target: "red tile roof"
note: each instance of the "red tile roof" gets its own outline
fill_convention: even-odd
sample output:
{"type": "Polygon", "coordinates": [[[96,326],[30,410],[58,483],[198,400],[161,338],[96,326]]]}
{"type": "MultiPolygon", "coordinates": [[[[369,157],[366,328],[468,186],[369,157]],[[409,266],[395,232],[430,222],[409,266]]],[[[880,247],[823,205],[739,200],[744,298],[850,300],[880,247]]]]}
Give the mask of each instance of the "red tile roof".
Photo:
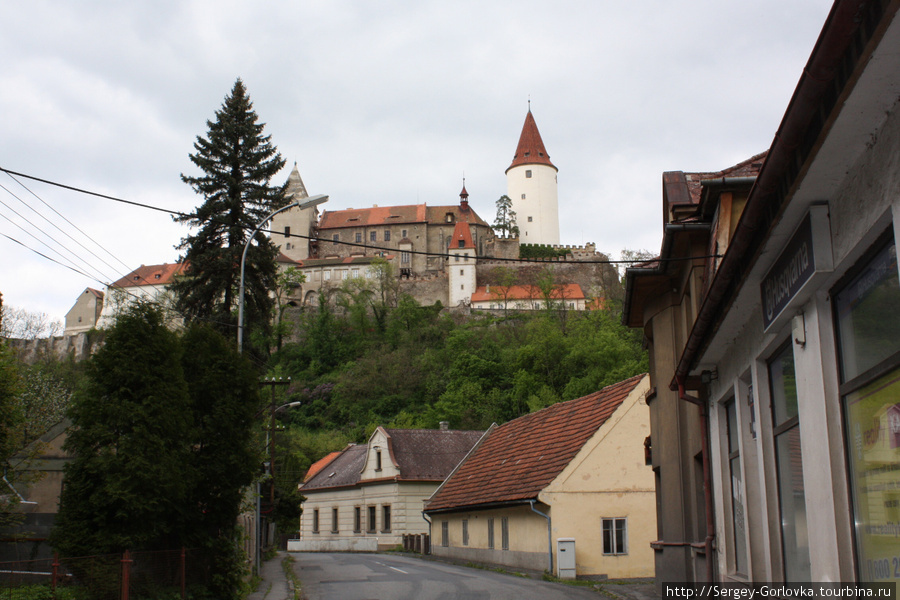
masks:
{"type": "Polygon", "coordinates": [[[300,486],[300,491],[352,486],[356,484],[364,466],[368,447],[367,445],[350,444],[327,464],[327,468],[321,469],[318,473],[314,474],[300,486]]]}
{"type": "Polygon", "coordinates": [[[512,162],[506,171],[516,166],[530,164],[544,164],[559,170],[549,161],[549,155],[546,150],[532,114],[529,108],[523,127],[515,154],[512,162]]]}
{"type": "MultiPolygon", "coordinates": [[[[505,299],[509,301],[527,299],[543,300],[543,295],[540,289],[535,286],[516,285],[507,287],[491,285],[477,287],[471,298],[472,302],[501,300],[505,299]]],[[[554,286],[551,298],[556,299],[584,299],[585,296],[579,284],[570,283],[554,286]]]]}
{"type": "Polygon", "coordinates": [[[341,454],[341,451],[334,451],[312,464],[304,477],[304,483],[308,481],[323,469],[338,456],[341,454]]]}
{"type": "Polygon", "coordinates": [[[581,398],[559,403],[493,428],[479,445],[426,504],[426,512],[453,510],[484,505],[537,499],[539,493],[554,480],[643,379],[645,375],[638,375],[581,398]]]}
{"type": "Polygon", "coordinates": [[[461,220],[487,226],[488,224],[482,219],[469,207],[464,207],[457,205],[431,207],[424,204],[412,205],[377,207],[362,209],[349,209],[333,211],[324,211],[317,226],[321,230],[351,227],[380,226],[386,226],[397,224],[431,223],[436,224],[446,222],[446,213],[454,214],[454,221],[461,220]]]}
{"type": "Polygon", "coordinates": [[[475,249],[475,245],[472,239],[468,223],[463,221],[457,221],[452,236],[452,240],[450,245],[450,249],[463,248],[475,249]]]}
{"type": "Polygon", "coordinates": [[[142,265],[127,275],[113,283],[111,287],[123,288],[126,287],[136,287],[150,285],[166,285],[172,283],[175,276],[180,274],[184,271],[184,267],[183,263],[166,263],[159,265],[142,265]]]}

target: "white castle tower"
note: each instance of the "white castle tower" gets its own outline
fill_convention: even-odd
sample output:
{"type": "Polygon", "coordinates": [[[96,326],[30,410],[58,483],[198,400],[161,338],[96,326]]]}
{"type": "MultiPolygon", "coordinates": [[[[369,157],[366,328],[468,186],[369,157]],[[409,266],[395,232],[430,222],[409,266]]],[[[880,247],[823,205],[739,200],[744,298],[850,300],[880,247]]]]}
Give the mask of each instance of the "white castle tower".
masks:
{"type": "Polygon", "coordinates": [[[559,245],[559,227],[557,184],[557,169],[550,161],[531,111],[529,101],[529,108],[512,163],[506,170],[507,180],[507,194],[512,201],[513,209],[516,213],[516,223],[519,229],[519,242],[525,244],[559,245]]]}
{"type": "MultiPolygon", "coordinates": [[[[449,245],[446,266],[449,282],[449,306],[454,307],[462,303],[466,305],[470,304],[472,295],[476,290],[476,249],[470,229],[470,222],[462,219],[456,222],[449,245]]],[[[468,194],[464,184],[460,194],[462,214],[468,215],[468,194]]]]}

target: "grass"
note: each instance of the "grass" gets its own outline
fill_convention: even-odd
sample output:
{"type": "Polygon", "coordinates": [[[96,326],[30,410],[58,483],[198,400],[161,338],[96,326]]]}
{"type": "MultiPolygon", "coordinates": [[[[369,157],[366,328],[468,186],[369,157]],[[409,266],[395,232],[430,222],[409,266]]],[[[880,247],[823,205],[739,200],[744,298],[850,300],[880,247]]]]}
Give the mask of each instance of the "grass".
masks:
{"type": "Polygon", "coordinates": [[[282,560],[282,567],[288,580],[292,583],[292,588],[293,600],[302,600],[301,589],[301,582],[294,571],[292,566],[296,559],[289,555],[282,560]]]}

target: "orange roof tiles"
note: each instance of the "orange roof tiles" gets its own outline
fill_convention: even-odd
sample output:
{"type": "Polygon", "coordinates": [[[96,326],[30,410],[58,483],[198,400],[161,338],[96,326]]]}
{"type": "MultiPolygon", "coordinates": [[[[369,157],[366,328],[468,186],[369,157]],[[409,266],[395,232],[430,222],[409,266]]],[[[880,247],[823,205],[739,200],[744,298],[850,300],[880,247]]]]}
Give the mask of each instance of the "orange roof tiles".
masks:
{"type": "Polygon", "coordinates": [[[455,221],[461,220],[483,225],[489,225],[469,207],[464,207],[457,205],[431,207],[424,204],[412,205],[376,207],[361,209],[351,209],[323,212],[318,225],[319,230],[351,227],[382,226],[397,224],[430,223],[435,224],[445,222],[446,213],[452,213],[455,221]]]}
{"type": "MultiPolygon", "coordinates": [[[[492,286],[478,286],[472,295],[471,302],[501,300],[505,299],[510,301],[528,299],[543,300],[543,292],[536,286],[513,285],[508,287],[491,285],[492,286]]],[[[585,296],[579,284],[572,283],[554,286],[551,298],[556,299],[585,299],[585,296]]]]}
{"type": "Polygon", "coordinates": [[[532,114],[529,108],[523,127],[515,154],[512,162],[506,171],[516,166],[528,164],[544,164],[558,170],[550,161],[548,155],[532,114]]]}
{"type": "Polygon", "coordinates": [[[643,379],[643,374],[609,386],[597,392],[581,398],[559,403],[493,428],[476,448],[426,504],[426,513],[537,499],[539,493],[557,477],[584,445],[624,401],[643,379]]]}
{"type": "Polygon", "coordinates": [[[337,457],[341,454],[341,451],[334,451],[312,464],[309,468],[303,480],[304,483],[308,481],[323,469],[337,457]]]}
{"type": "Polygon", "coordinates": [[[468,223],[463,221],[457,221],[452,235],[451,248],[467,248],[472,249],[476,247],[472,239],[468,223]]]}
{"type": "Polygon", "coordinates": [[[111,287],[123,288],[128,287],[136,287],[150,285],[166,285],[171,283],[176,275],[180,275],[184,270],[184,263],[165,263],[160,265],[142,265],[127,275],[113,283],[111,287]]]}

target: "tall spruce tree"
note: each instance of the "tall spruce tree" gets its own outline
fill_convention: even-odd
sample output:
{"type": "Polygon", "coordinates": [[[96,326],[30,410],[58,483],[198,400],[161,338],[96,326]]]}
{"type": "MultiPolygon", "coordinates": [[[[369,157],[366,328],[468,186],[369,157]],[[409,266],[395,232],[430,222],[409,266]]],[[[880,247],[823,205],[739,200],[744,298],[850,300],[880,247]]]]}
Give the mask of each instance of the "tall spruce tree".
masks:
{"type": "Polygon", "coordinates": [[[501,237],[518,237],[519,233],[519,229],[516,223],[516,212],[512,210],[512,199],[508,196],[503,194],[496,202],[497,211],[493,229],[499,233],[501,237]]]}
{"type": "MultiPolygon", "coordinates": [[[[238,79],[213,121],[207,121],[207,137],[197,136],[190,159],[204,174],[200,176],[181,175],[182,180],[206,200],[194,212],[174,218],[199,230],[183,239],[177,249],[185,251],[182,257],[187,263],[186,276],[174,285],[178,307],[188,320],[199,319],[213,320],[223,332],[235,324],[242,253],[251,233],[263,218],[285,204],[285,187],[272,186],[269,181],[284,167],[284,161],[268,135],[263,135],[264,124],[259,122],[242,80],[238,79]]],[[[259,233],[249,248],[245,268],[245,326],[256,331],[267,331],[272,307],[269,291],[275,288],[277,273],[275,261],[276,249],[265,235],[259,233]]]]}

